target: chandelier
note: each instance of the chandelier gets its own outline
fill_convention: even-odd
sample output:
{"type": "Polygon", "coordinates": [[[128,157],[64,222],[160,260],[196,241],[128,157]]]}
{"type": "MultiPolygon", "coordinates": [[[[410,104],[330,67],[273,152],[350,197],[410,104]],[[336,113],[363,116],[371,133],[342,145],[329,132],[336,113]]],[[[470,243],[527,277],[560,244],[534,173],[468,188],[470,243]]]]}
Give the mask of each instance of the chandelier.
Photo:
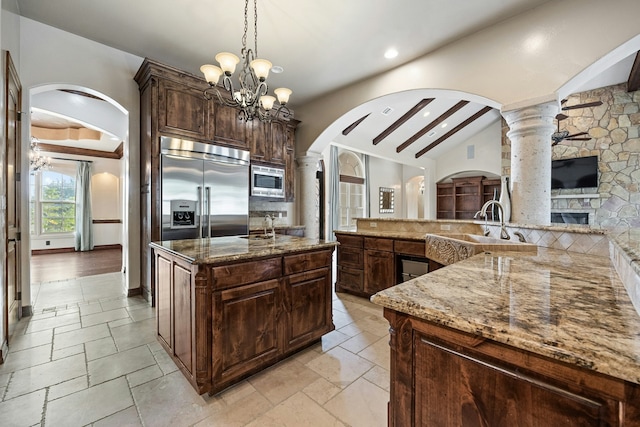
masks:
{"type": "Polygon", "coordinates": [[[30,145],[29,160],[30,169],[33,173],[50,168],[50,158],[42,156],[40,152],[40,148],[37,144],[40,142],[37,138],[32,136],[30,145]]]}
{"type": "Polygon", "coordinates": [[[204,97],[210,101],[214,92],[219,102],[227,106],[240,109],[241,119],[251,121],[254,117],[258,117],[260,121],[269,122],[274,118],[281,118],[287,120],[291,116],[291,112],[286,106],[292,91],[287,88],[278,88],[274,90],[276,97],[267,94],[268,90],[267,78],[273,64],[265,59],[256,58],[258,54],[257,45],[257,0],[253,0],[254,8],[254,50],[247,49],[248,11],[249,0],[245,0],[244,19],[244,30],[241,54],[242,58],[241,69],[238,75],[239,87],[235,87],[231,78],[241,59],[232,53],[226,52],[219,53],[214,57],[220,66],[207,64],[200,67],[209,85],[204,91],[204,97]],[[223,76],[223,87],[229,93],[231,97],[223,97],[218,89],[217,84],[221,76],[223,76]]]}

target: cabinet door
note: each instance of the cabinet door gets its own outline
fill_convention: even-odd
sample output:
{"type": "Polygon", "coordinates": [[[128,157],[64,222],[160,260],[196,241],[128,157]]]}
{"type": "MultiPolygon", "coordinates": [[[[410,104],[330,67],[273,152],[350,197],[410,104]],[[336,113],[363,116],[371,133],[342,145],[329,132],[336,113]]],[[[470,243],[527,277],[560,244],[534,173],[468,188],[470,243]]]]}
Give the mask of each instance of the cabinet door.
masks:
{"type": "Polygon", "coordinates": [[[192,322],[194,314],[192,310],[192,291],[191,270],[176,263],[173,263],[173,287],[174,351],[174,355],[179,359],[190,374],[194,374],[193,370],[195,351],[192,322]]]}
{"type": "Polygon", "coordinates": [[[331,271],[329,267],[292,275],[288,277],[288,284],[286,288],[286,301],[285,305],[288,309],[288,316],[286,336],[286,352],[291,351],[307,344],[334,329],[331,310],[332,305],[331,284],[331,271]]]}
{"type": "Polygon", "coordinates": [[[415,381],[415,419],[412,426],[431,426],[438,425],[507,427],[514,426],[619,426],[615,402],[575,393],[540,379],[529,376],[524,372],[478,360],[467,354],[463,354],[416,334],[414,343],[415,353],[414,375],[415,381]]]}
{"type": "Polygon", "coordinates": [[[256,119],[247,125],[248,127],[250,144],[251,158],[252,161],[263,162],[267,162],[270,156],[269,148],[270,142],[270,130],[268,123],[264,123],[256,119]]]}
{"type": "Polygon", "coordinates": [[[379,291],[390,287],[396,285],[395,271],[394,252],[389,252],[369,250],[365,250],[365,275],[364,292],[371,295],[379,291]]]}
{"type": "Polygon", "coordinates": [[[284,123],[277,121],[270,122],[270,132],[271,136],[270,141],[271,153],[268,161],[271,163],[283,165],[285,164],[285,159],[287,140],[287,127],[284,123]]]}
{"type": "Polygon", "coordinates": [[[296,167],[295,162],[294,129],[287,127],[287,141],[285,145],[285,150],[284,154],[285,158],[285,193],[286,201],[291,202],[295,199],[294,195],[295,189],[294,185],[295,179],[295,173],[296,167]]]}
{"type": "Polygon", "coordinates": [[[210,102],[203,97],[202,91],[168,80],[159,80],[158,105],[158,124],[160,132],[173,134],[192,139],[205,140],[210,138],[210,102]]]}
{"type": "Polygon", "coordinates": [[[337,271],[336,290],[340,292],[345,291],[360,294],[364,294],[364,271],[361,269],[356,269],[340,266],[338,266],[337,271]]]}
{"type": "Polygon", "coordinates": [[[173,350],[172,331],[172,327],[171,323],[172,315],[172,286],[171,279],[172,261],[156,253],[155,259],[156,281],[155,287],[156,291],[156,314],[157,334],[167,347],[173,350]]]}
{"type": "Polygon", "coordinates": [[[214,327],[213,336],[214,347],[213,370],[214,388],[220,389],[224,384],[229,384],[242,377],[258,370],[266,364],[278,358],[283,346],[283,337],[280,331],[280,313],[281,299],[280,280],[270,280],[226,290],[214,292],[213,323],[214,327]]]}
{"type": "Polygon", "coordinates": [[[215,103],[213,115],[214,117],[214,133],[213,138],[215,142],[219,142],[239,148],[247,150],[250,148],[246,137],[247,133],[247,124],[242,120],[238,110],[219,103],[215,103]]]}

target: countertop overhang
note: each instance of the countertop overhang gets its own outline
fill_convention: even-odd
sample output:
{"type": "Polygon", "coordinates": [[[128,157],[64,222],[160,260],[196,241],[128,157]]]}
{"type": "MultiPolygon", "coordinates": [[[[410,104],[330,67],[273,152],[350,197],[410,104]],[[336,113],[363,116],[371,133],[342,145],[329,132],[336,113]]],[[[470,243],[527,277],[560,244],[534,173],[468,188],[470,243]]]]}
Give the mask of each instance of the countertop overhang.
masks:
{"type": "Polygon", "coordinates": [[[193,264],[220,264],[248,259],[252,259],[325,248],[332,249],[336,246],[338,242],[285,235],[276,235],[276,239],[258,239],[235,236],[151,242],[150,247],[165,250],[193,264]]]}
{"type": "Polygon", "coordinates": [[[371,299],[376,304],[429,321],[611,376],[640,384],[640,320],[614,267],[609,258],[539,247],[537,254],[510,252],[485,252],[375,294],[371,299]]]}

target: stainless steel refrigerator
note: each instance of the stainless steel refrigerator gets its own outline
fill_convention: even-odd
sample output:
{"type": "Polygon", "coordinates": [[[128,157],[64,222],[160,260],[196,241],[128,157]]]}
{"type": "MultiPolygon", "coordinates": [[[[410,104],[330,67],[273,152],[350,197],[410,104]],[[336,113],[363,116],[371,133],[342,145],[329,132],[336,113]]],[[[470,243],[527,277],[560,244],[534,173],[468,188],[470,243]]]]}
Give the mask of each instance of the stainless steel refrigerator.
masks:
{"type": "Polygon", "coordinates": [[[206,144],[175,138],[161,137],[161,144],[162,240],[173,240],[248,234],[249,198],[249,168],[250,160],[248,151],[206,144]]]}

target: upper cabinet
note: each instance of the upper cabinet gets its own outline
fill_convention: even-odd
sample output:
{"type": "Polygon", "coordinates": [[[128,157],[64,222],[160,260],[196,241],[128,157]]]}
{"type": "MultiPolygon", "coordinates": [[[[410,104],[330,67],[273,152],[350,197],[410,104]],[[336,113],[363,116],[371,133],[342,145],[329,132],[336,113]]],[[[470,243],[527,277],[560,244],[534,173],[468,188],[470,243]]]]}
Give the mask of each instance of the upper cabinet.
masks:
{"type": "Polygon", "coordinates": [[[286,145],[288,142],[288,131],[286,122],[274,121],[267,123],[255,120],[250,124],[251,158],[252,161],[261,162],[280,165],[284,165],[286,161],[286,145]]]}
{"type": "Polygon", "coordinates": [[[249,141],[247,141],[247,129],[249,125],[243,120],[241,120],[237,109],[216,102],[214,108],[214,129],[213,138],[214,142],[226,144],[246,150],[250,149],[249,141]]]}
{"type": "Polygon", "coordinates": [[[187,138],[205,140],[211,138],[211,114],[212,104],[203,97],[201,90],[182,84],[167,80],[158,80],[158,125],[160,132],[178,135],[187,138]]]}

